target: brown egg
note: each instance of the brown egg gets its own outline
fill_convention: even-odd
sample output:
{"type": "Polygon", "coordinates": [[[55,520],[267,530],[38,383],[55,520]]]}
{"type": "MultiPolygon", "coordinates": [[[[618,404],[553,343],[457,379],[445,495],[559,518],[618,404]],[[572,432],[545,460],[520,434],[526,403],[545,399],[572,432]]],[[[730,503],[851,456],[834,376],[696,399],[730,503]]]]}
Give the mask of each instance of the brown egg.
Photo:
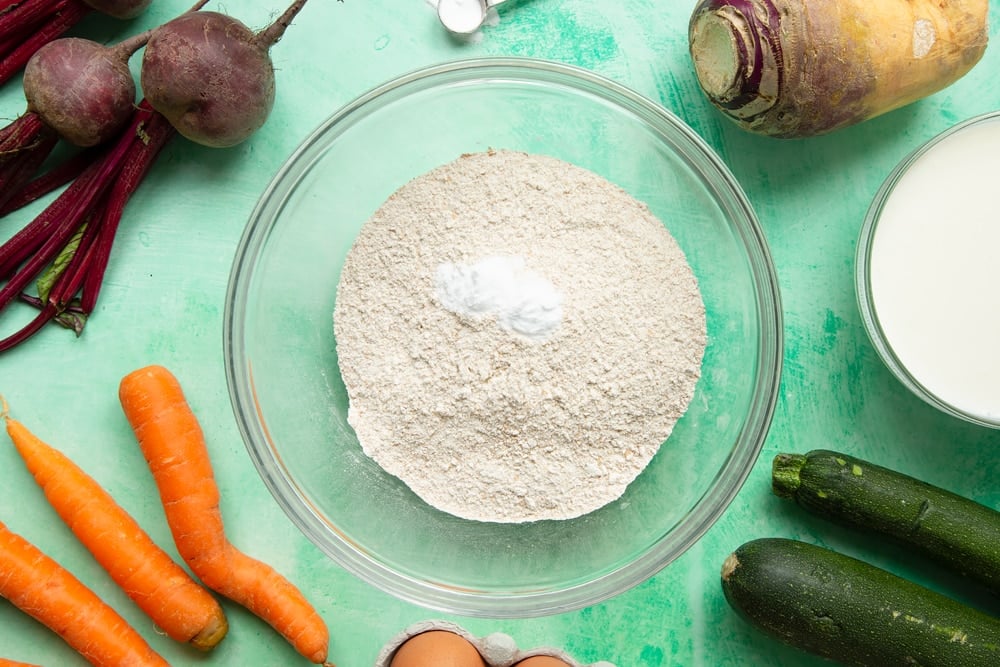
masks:
{"type": "Polygon", "coordinates": [[[389,667],[486,667],[484,660],[473,644],[458,634],[443,630],[430,630],[413,636],[407,640],[395,651],[389,667]]]}
{"type": "Polygon", "coordinates": [[[538,655],[527,658],[515,664],[513,667],[571,667],[568,663],[560,659],[551,656],[543,655],[538,655]]]}

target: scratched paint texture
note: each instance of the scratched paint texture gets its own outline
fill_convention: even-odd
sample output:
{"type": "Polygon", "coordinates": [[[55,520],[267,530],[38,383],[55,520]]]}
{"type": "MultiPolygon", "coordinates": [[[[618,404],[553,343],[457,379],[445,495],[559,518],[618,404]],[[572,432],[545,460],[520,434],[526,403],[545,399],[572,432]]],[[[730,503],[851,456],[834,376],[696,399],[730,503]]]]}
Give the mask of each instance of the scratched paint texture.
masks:
{"type": "MultiPolygon", "coordinates": [[[[733,171],[758,213],[774,256],[783,293],[785,332],[784,374],[777,412],[761,458],[727,513],[689,552],[656,576],[607,602],[575,612],[518,622],[448,617],[478,634],[504,630],[523,647],[557,644],[582,661],[609,660],[622,667],[771,665],[785,667],[825,664],[756,634],[729,611],[718,585],[718,570],[727,553],[746,539],[770,535],[796,537],[841,549],[998,612],[1000,607],[959,582],[907,560],[899,550],[834,528],[776,500],[769,492],[770,461],[777,452],[841,447],[1000,508],[1000,433],[964,424],[940,414],[906,393],[882,365],[862,329],[852,284],[854,248],[867,205],[892,167],[919,144],[963,118],[1000,108],[1000,52],[994,44],[974,71],[956,85],[922,102],[827,137],[785,142],[744,134],[713,110],[700,93],[687,55],[686,26],[693,2],[549,0],[512,0],[498,10],[499,19],[471,40],[454,40],[442,30],[427,0],[313,0],[273,52],[279,88],[274,114],[260,134],[237,148],[221,151],[172,142],[126,212],[98,312],[80,341],[53,327],[13,354],[0,356],[0,387],[16,416],[85,465],[172,554],[172,544],[140,454],[116,403],[117,381],[127,372],[146,363],[163,363],[184,377],[215,456],[225,518],[236,543],[277,566],[306,589],[332,628],[331,658],[341,667],[370,666],[383,642],[414,621],[442,616],[391,598],[349,575],[327,559],[293,527],[267,493],[238,438],[225,387],[221,340],[223,301],[232,254],[255,200],[285,158],[313,127],[353,97],[404,72],[440,61],[483,55],[533,56],[583,66],[631,87],[677,113],[713,147],[733,171]]],[[[231,635],[212,656],[197,656],[156,633],[60,525],[9,446],[0,448],[0,520],[32,539],[95,588],[176,665],[293,665],[302,661],[262,623],[230,604],[231,635]]],[[[86,664],[43,627],[0,601],[0,656],[62,667],[86,664]]],[[[163,21],[187,8],[190,0],[157,0],[147,14],[127,24],[92,16],[75,32],[107,42],[163,21]]],[[[246,0],[208,5],[230,12],[251,26],[262,27],[284,6],[283,0],[246,0]]],[[[25,108],[20,89],[13,83],[0,91],[0,115],[11,119],[25,108]]],[[[36,208],[0,221],[0,238],[7,238],[36,208]]],[[[1000,43],[1000,1],[991,0],[991,40],[1000,43]]],[[[8,332],[27,311],[16,308],[0,319],[0,330],[8,332]]]]}

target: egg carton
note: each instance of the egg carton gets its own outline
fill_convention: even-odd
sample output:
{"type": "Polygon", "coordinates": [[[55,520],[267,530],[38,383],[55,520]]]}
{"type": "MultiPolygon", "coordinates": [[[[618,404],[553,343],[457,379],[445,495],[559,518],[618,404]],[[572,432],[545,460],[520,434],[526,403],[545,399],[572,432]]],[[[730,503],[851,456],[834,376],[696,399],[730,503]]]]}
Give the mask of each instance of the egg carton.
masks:
{"type": "Polygon", "coordinates": [[[534,656],[549,656],[562,660],[572,667],[616,667],[612,663],[604,661],[585,664],[575,660],[564,651],[553,647],[541,647],[524,650],[520,649],[512,637],[502,632],[497,632],[481,637],[475,636],[456,623],[440,620],[428,620],[415,623],[394,636],[382,649],[375,660],[374,667],[388,667],[396,651],[410,638],[421,633],[434,630],[443,630],[452,632],[462,637],[474,645],[489,667],[511,667],[518,662],[534,656]]]}

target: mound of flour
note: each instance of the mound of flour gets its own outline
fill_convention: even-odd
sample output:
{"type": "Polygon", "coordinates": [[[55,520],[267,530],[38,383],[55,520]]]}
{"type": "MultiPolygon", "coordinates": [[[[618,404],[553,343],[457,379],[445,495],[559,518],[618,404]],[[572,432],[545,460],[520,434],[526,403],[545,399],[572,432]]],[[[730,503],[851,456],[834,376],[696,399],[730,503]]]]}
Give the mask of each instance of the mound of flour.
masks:
{"type": "Polygon", "coordinates": [[[692,399],[706,343],[705,311],[695,277],[677,243],[645,206],[596,174],[552,158],[509,151],[469,154],[416,178],[395,192],[363,227],[347,257],[338,286],[334,322],[340,369],[349,396],[349,420],[365,453],[431,505],[457,516],[480,521],[517,522],[578,517],[617,499],[654,456],[692,399]],[[517,330],[516,321],[543,322],[544,336],[517,330]]]}

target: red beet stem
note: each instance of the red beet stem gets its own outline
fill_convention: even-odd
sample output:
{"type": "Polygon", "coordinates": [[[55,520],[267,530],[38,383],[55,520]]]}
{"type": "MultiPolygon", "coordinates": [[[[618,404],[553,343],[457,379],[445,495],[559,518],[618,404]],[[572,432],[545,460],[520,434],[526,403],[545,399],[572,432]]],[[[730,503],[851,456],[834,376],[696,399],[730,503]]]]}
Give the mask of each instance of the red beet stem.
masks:
{"type": "Polygon", "coordinates": [[[66,307],[83,282],[86,266],[92,254],[95,240],[100,233],[100,226],[91,220],[81,231],[77,240],[77,245],[70,253],[63,266],[58,269],[50,267],[50,271],[59,271],[47,290],[43,290],[41,284],[45,274],[38,279],[39,297],[57,307],[60,312],[66,307]]]}
{"type": "Polygon", "coordinates": [[[81,306],[85,313],[93,312],[103,280],[115,236],[126,205],[143,180],[162,149],[177,132],[171,124],[160,114],[143,101],[137,114],[144,114],[142,125],[136,129],[135,136],[139,138],[133,142],[123,162],[117,178],[107,196],[103,209],[103,215],[92,258],[88,264],[85,280],[82,285],[81,306]]]}
{"type": "Polygon", "coordinates": [[[23,35],[33,27],[52,16],[61,6],[66,4],[67,0],[25,0],[8,8],[0,14],[0,37],[6,38],[11,35],[23,35]]]}
{"type": "MultiPolygon", "coordinates": [[[[82,222],[78,217],[87,211],[74,213],[74,207],[79,208],[80,201],[93,200],[96,196],[87,196],[88,189],[92,187],[101,163],[95,162],[88,166],[74,182],[31,222],[0,246],[0,279],[12,277],[17,272],[17,268],[39,250],[50,237],[66,226],[70,227],[65,239],[70,237],[74,223],[82,222]]],[[[6,303],[0,302],[0,310],[6,303]]]]}
{"type": "Polygon", "coordinates": [[[131,36],[111,47],[112,51],[123,60],[126,60],[147,43],[154,29],[149,29],[140,33],[131,36]]]}
{"type": "Polygon", "coordinates": [[[12,160],[21,152],[27,148],[31,148],[38,140],[46,126],[38,115],[31,112],[23,114],[0,130],[0,163],[12,160]]]}
{"type": "MultiPolygon", "coordinates": [[[[75,153],[51,168],[29,180],[14,192],[10,192],[0,209],[0,218],[33,202],[77,178],[89,164],[95,160],[102,147],[92,147],[75,153]]],[[[0,201],[5,197],[0,193],[0,201]]]]}
{"type": "Polygon", "coordinates": [[[58,137],[54,130],[45,125],[36,113],[26,112],[0,130],[0,209],[4,208],[9,200],[29,182],[58,143],[58,137]]]}
{"type": "Polygon", "coordinates": [[[16,37],[9,37],[7,38],[0,38],[0,63],[7,57],[8,54],[16,48],[20,44],[22,40],[16,37]]]}
{"type": "Polygon", "coordinates": [[[27,340],[41,329],[58,315],[58,309],[50,303],[46,303],[36,317],[31,320],[26,326],[10,335],[0,341],[0,352],[4,352],[13,348],[27,340]]]}
{"type": "MultiPolygon", "coordinates": [[[[59,37],[83,19],[92,9],[80,0],[57,0],[59,8],[51,17],[11,43],[12,48],[5,53],[0,61],[0,84],[4,83],[21,70],[35,52],[47,43],[59,37]]],[[[7,44],[7,39],[0,36],[0,42],[7,44]]]]}
{"type": "Polygon", "coordinates": [[[1,0],[0,5],[0,56],[5,56],[28,37],[44,21],[51,17],[55,8],[67,0],[1,0]]]}
{"type": "Polygon", "coordinates": [[[0,309],[5,307],[54,259],[76,231],[82,222],[81,218],[86,214],[87,204],[83,202],[73,207],[75,211],[59,220],[54,226],[51,234],[12,276],[0,291],[0,309]]]}
{"type": "Polygon", "coordinates": [[[139,186],[161,150],[177,131],[143,100],[134,113],[131,123],[114,145],[97,161],[93,163],[31,223],[0,248],[0,278],[6,270],[11,277],[0,291],[0,309],[9,304],[27,284],[64,253],[70,240],[86,223],[77,245],[53,282],[44,302],[39,301],[42,311],[22,329],[0,342],[0,352],[16,346],[41,329],[44,323],[54,319],[66,326],[59,318],[70,307],[77,292],[82,290],[73,328],[79,334],[83,319],[94,307],[108,262],[115,234],[127,202],[139,186]]]}
{"type": "Polygon", "coordinates": [[[73,205],[73,200],[65,194],[75,189],[79,191],[92,176],[92,169],[88,168],[64,191],[63,195],[54,200],[48,207],[27,225],[18,231],[0,247],[0,280],[10,278],[16,274],[18,267],[41,248],[47,238],[55,232],[73,205]]]}
{"type": "MultiPolygon", "coordinates": [[[[44,220],[55,219],[48,237],[39,245],[36,238],[19,239],[17,234],[6,244],[0,248],[0,277],[4,274],[3,268],[13,261],[13,257],[4,258],[4,250],[15,240],[20,245],[36,248],[24,264],[0,291],[0,309],[4,308],[44,267],[54,259],[76,231],[89,217],[101,196],[109,187],[115,178],[129,143],[124,136],[100,161],[93,164],[60,195],[39,217],[44,220]]],[[[45,227],[35,233],[36,237],[44,231],[45,227]]],[[[24,252],[19,255],[24,258],[24,252]]]]}

